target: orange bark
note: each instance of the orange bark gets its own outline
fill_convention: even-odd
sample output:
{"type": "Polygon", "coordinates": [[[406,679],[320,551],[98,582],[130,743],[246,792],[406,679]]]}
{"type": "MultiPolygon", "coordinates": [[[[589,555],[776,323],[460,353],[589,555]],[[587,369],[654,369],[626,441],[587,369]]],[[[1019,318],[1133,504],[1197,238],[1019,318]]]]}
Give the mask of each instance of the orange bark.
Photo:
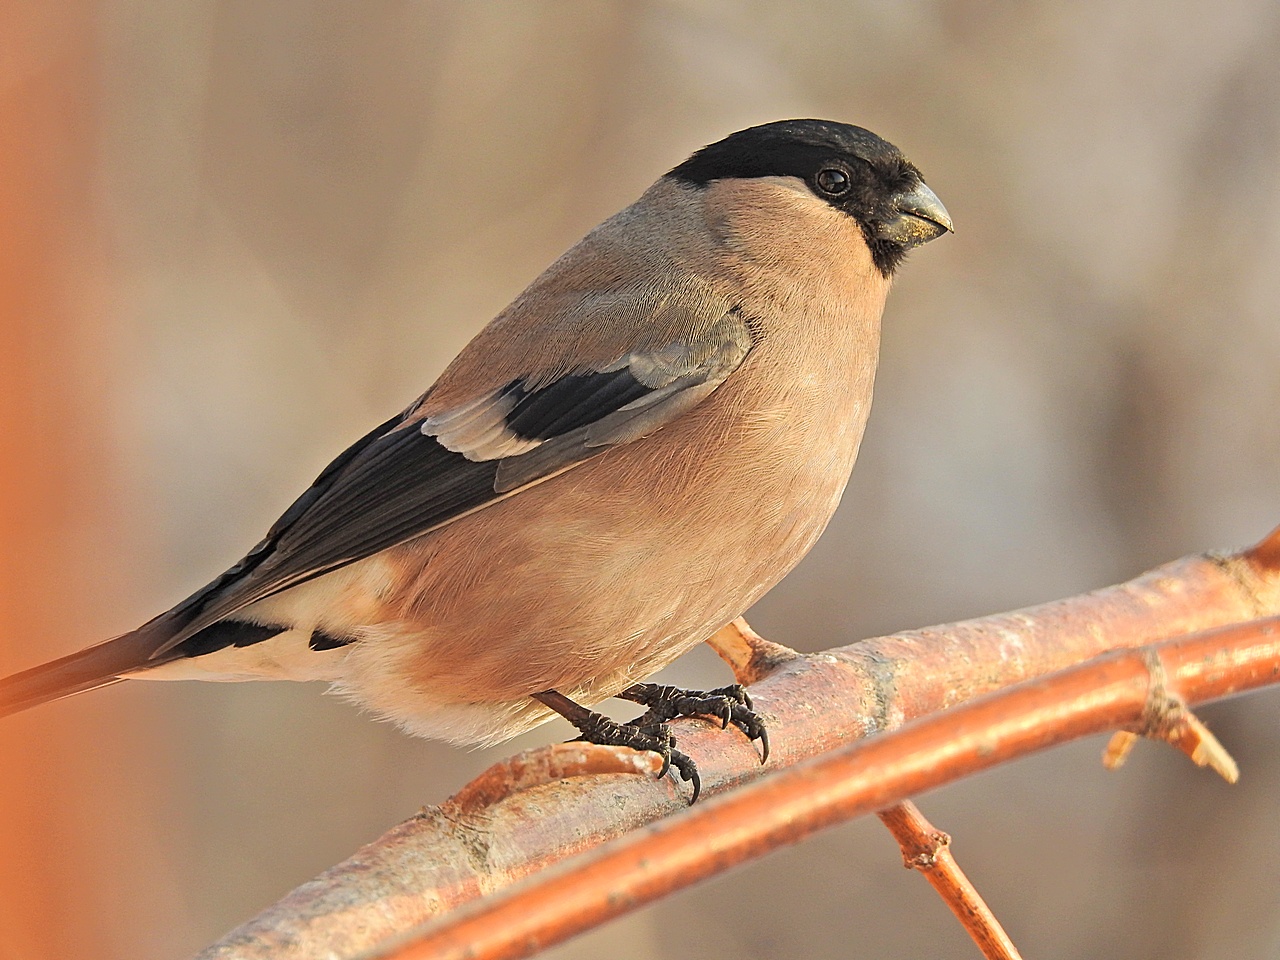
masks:
{"type": "Polygon", "coordinates": [[[957,863],[950,850],[950,836],[935,829],[910,800],[905,800],[877,814],[901,846],[906,867],[921,871],[969,933],[988,960],[1021,960],[1020,954],[992,912],[957,863]]]}

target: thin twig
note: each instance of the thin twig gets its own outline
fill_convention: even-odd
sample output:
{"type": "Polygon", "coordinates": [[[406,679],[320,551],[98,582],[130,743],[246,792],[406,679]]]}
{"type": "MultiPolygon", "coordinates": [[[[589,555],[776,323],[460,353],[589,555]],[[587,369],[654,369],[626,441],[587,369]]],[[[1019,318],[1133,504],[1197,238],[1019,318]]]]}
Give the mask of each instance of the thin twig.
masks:
{"type": "Polygon", "coordinates": [[[754,631],[743,617],[739,617],[721,629],[706,642],[732,670],[737,682],[745,686],[756,683],[787,662],[801,658],[801,654],[790,648],[767,640],[754,631]]]}
{"type": "Polygon", "coordinates": [[[879,812],[878,816],[901,846],[905,867],[921,872],[962,924],[988,960],[1021,960],[1021,955],[993,913],[955,860],[950,848],[951,836],[934,828],[909,799],[879,812]]]}

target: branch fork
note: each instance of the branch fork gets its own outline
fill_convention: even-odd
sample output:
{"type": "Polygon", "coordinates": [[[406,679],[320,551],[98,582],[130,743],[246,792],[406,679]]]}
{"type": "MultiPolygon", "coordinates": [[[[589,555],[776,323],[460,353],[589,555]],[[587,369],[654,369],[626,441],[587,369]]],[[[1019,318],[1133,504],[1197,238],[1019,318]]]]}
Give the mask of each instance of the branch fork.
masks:
{"type": "Polygon", "coordinates": [[[1139,737],[1168,743],[1187,755],[1198,766],[1208,766],[1229,783],[1237,783],[1239,776],[1238,764],[1221,743],[1195,715],[1180,696],[1170,691],[1165,667],[1156,651],[1148,649],[1140,652],[1151,680],[1141,722],[1130,729],[1118,731],[1111,738],[1104,752],[1103,763],[1107,769],[1114,770],[1123,765],[1139,737]]]}

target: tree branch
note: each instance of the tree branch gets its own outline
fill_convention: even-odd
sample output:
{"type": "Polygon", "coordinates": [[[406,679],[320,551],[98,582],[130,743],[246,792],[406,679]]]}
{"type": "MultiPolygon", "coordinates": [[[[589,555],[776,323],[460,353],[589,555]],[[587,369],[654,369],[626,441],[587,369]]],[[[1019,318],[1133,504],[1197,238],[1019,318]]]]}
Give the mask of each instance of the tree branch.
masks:
{"type": "MultiPolygon", "coordinates": [[[[731,862],[729,850],[708,845],[705,831],[730,810],[762,816],[780,792],[794,791],[784,808],[800,818],[803,797],[827,804],[782,830],[752,834],[744,818],[733,856],[754,856],[842,817],[884,808],[925,788],[1067,738],[1119,726],[1143,727],[1152,685],[1150,666],[1141,654],[1123,653],[934,718],[932,714],[1098,656],[1225,625],[1245,634],[1179,642],[1158,652],[1170,689],[1191,699],[1205,699],[1275,680],[1280,669],[1280,640],[1248,640],[1242,623],[1280,614],[1280,533],[1278,529],[1263,544],[1241,554],[1195,556],[1173,562],[1124,584],[1016,612],[879,638],[808,656],[720,637],[716,648],[742,672],[773,670],[751,689],[758,709],[767,715],[775,744],[766,779],[722,798],[713,798],[658,827],[638,828],[685,808],[685,798],[669,779],[655,783],[628,773],[536,782],[604,762],[597,752],[576,744],[515,758],[441,806],[426,810],[296,891],[201,954],[202,958],[354,957],[425,921],[455,910],[440,935],[448,942],[477,915],[488,934],[497,934],[505,897],[488,897],[482,915],[456,908],[626,833],[620,848],[645,861],[644,882],[627,881],[615,901],[587,908],[585,888],[557,903],[578,919],[554,928],[564,936],[672,888],[652,885],[657,863],[670,870],[661,883],[691,882],[731,862]],[[837,748],[918,717],[928,718],[893,736],[877,737],[846,751],[837,748]],[[1195,646],[1208,661],[1181,660],[1187,642],[1195,646]],[[698,838],[683,849],[666,838],[698,838]],[[800,769],[780,769],[824,754],[800,769]],[[523,770],[524,778],[512,780],[504,770],[523,770]]],[[[745,738],[693,720],[678,725],[682,748],[698,759],[707,795],[762,776],[755,749],[745,738]]],[[[577,876],[601,889],[598,867],[548,875],[561,884],[577,876]]],[[[533,911],[525,903],[521,920],[504,928],[522,937],[533,911]]],[[[545,883],[538,903],[550,911],[545,883]]],[[[544,927],[536,943],[551,942],[544,927]]]]}
{"type": "Polygon", "coordinates": [[[1142,720],[1155,689],[1146,654],[1155,652],[1188,700],[1199,702],[1280,682],[1280,617],[1213,630],[1143,649],[1105,654],[1083,665],[982,698],[944,714],[922,718],[897,731],[856,743],[752,783],[678,816],[647,827],[518,887],[470,904],[368,956],[368,960],[508,960],[523,957],[786,844],[799,842],[817,831],[898,802],[905,798],[1046,747],[1142,720]]]}
{"type": "Polygon", "coordinates": [[[987,960],[1021,960],[1020,954],[992,912],[957,863],[950,851],[951,836],[933,827],[910,800],[905,800],[877,814],[896,839],[903,852],[904,866],[920,871],[939,894],[982,951],[987,960]]]}

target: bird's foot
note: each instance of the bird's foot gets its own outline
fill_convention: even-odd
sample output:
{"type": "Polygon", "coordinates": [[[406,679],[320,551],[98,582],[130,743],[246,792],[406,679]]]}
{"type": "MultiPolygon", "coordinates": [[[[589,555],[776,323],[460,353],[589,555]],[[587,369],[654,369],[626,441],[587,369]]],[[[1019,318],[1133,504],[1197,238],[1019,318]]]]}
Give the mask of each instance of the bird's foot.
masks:
{"type": "Polygon", "coordinates": [[[648,707],[647,712],[632,723],[643,732],[663,727],[670,720],[682,717],[711,716],[720,720],[723,729],[732,724],[746,734],[751,741],[760,740],[762,751],[761,763],[767,762],[769,754],[769,738],[764,722],[754,711],[751,698],[743,686],[735,684],[706,691],[686,690],[673,686],[639,682],[623,690],[617,696],[648,707]]]}
{"type": "Polygon", "coordinates": [[[656,723],[642,727],[637,723],[618,723],[600,714],[592,713],[583,723],[573,722],[582,734],[581,740],[595,744],[628,747],[637,750],[657,753],[664,761],[658,777],[665,776],[673,766],[682,779],[692,785],[690,804],[695,803],[701,791],[701,780],[695,763],[690,757],[675,748],[676,740],[665,723],[656,723]]]}
{"type": "Polygon", "coordinates": [[[663,764],[658,776],[665,776],[673,766],[682,779],[692,785],[691,804],[697,801],[701,788],[701,782],[696,765],[689,756],[676,749],[676,741],[665,722],[654,721],[642,727],[637,723],[619,723],[599,713],[589,710],[555,691],[546,691],[533,697],[565,717],[581,734],[579,740],[599,745],[625,747],[644,752],[654,752],[662,758],[663,764]]]}

